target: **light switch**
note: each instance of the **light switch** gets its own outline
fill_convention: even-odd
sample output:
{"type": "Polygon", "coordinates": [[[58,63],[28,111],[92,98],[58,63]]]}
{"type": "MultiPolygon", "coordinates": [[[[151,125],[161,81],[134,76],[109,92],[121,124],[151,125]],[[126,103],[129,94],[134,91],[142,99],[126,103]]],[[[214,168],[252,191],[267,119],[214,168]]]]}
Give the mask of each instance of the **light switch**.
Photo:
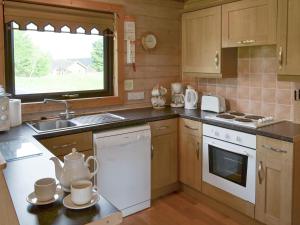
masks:
{"type": "Polygon", "coordinates": [[[124,83],[125,81],[124,88],[125,86],[125,91],[132,91],[133,89],[133,80],[125,80],[124,83]]]}
{"type": "Polygon", "coordinates": [[[145,97],[145,93],[143,92],[129,92],[128,95],[128,100],[143,100],[145,97]]]}

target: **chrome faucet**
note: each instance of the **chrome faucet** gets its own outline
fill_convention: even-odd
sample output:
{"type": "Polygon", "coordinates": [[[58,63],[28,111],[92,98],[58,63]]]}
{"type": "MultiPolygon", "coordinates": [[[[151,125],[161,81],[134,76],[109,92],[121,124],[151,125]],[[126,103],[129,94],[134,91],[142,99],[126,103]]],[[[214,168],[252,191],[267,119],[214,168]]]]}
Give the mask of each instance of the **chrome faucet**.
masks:
{"type": "Polygon", "coordinates": [[[64,104],[65,106],[65,111],[64,113],[60,113],[59,115],[62,119],[66,119],[66,120],[70,119],[74,117],[74,112],[69,110],[69,106],[67,101],[66,100],[62,100],[52,99],[45,98],[43,102],[45,104],[49,102],[53,102],[61,104],[64,104]]]}

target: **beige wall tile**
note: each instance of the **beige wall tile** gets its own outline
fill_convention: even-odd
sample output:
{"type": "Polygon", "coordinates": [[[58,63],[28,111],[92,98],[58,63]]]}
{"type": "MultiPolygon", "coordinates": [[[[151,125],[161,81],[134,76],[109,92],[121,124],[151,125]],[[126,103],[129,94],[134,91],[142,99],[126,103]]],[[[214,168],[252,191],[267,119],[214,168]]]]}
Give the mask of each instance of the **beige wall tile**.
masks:
{"type": "Polygon", "coordinates": [[[259,101],[261,101],[262,97],[262,90],[261,88],[251,87],[250,88],[250,100],[259,101]]]}
{"type": "Polygon", "coordinates": [[[279,104],[291,105],[292,103],[291,94],[292,96],[291,90],[277,90],[276,93],[276,103],[279,104]]]}
{"type": "Polygon", "coordinates": [[[265,103],[275,103],[276,97],[276,90],[274,89],[262,89],[262,102],[265,103]]]}

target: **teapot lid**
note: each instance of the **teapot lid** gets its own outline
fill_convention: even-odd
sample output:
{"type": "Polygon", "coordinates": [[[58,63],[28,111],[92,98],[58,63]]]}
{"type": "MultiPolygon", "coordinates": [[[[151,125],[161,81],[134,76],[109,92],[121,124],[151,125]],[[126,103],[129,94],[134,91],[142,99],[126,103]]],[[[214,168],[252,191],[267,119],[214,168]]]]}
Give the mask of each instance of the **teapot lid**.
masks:
{"type": "Polygon", "coordinates": [[[83,154],[76,151],[78,150],[76,148],[72,148],[72,153],[69,154],[64,157],[65,159],[70,160],[77,160],[83,158],[83,154]]]}

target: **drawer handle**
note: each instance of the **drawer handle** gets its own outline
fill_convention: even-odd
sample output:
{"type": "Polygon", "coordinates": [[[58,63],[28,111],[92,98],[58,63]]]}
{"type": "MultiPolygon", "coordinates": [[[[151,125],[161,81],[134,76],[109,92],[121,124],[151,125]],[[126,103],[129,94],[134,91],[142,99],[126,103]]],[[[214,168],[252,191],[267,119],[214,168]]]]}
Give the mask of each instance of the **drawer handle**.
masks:
{"type": "Polygon", "coordinates": [[[157,128],[159,130],[164,130],[169,128],[169,126],[162,126],[157,128]]]}
{"type": "Polygon", "coordinates": [[[263,165],[262,161],[260,161],[258,167],[258,172],[259,184],[262,184],[263,178],[263,173],[262,175],[263,171],[263,165]]]}
{"type": "Polygon", "coordinates": [[[60,145],[55,145],[51,148],[56,149],[61,148],[65,148],[77,145],[77,142],[73,142],[71,143],[60,145]]]}
{"type": "Polygon", "coordinates": [[[184,126],[184,127],[191,130],[198,130],[198,128],[193,128],[187,125],[184,126]]]}
{"type": "Polygon", "coordinates": [[[265,145],[263,143],[262,147],[269,150],[279,153],[287,153],[287,151],[282,149],[271,147],[273,146],[265,145]]]}
{"type": "Polygon", "coordinates": [[[241,40],[243,41],[239,41],[236,43],[245,45],[249,44],[253,44],[257,41],[255,40],[241,40]]]}

